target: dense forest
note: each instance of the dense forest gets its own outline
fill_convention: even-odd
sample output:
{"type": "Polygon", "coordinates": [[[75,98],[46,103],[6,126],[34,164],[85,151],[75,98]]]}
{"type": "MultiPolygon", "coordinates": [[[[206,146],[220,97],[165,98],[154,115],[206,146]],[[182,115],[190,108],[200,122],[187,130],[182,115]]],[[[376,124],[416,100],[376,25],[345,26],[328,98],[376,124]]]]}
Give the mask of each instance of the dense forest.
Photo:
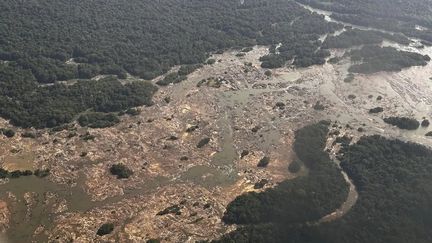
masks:
{"type": "Polygon", "coordinates": [[[333,36],[331,35],[327,37],[323,43],[322,48],[347,48],[367,44],[381,44],[385,40],[393,41],[400,44],[407,45],[411,42],[409,39],[402,35],[394,34],[390,34],[382,32],[376,31],[367,31],[356,29],[349,29],[339,34],[341,35],[333,36]]]}
{"type": "MultiPolygon", "coordinates": [[[[324,63],[328,52],[320,50],[319,36],[342,27],[325,21],[322,15],[314,14],[292,1],[286,0],[261,1],[251,0],[242,3],[237,0],[212,1],[208,0],[167,0],[151,1],[129,0],[73,0],[23,1],[6,0],[0,2],[0,99],[0,116],[10,120],[13,125],[24,127],[53,127],[75,120],[82,111],[101,112],[116,112],[140,105],[149,105],[156,88],[147,83],[135,83],[123,85],[113,77],[94,82],[88,80],[100,74],[116,76],[120,79],[127,78],[127,73],[146,79],[151,79],[166,72],[176,65],[182,65],[178,71],[168,75],[156,83],[162,86],[183,81],[190,72],[207,60],[209,53],[222,51],[229,48],[249,47],[256,44],[273,45],[273,53],[263,58],[263,66],[274,67],[283,65],[290,60],[298,67],[324,63]],[[74,85],[61,85],[56,81],[74,80],[74,85]],[[283,43],[277,52],[275,45],[283,43]],[[46,87],[39,84],[51,84],[46,87]]],[[[80,124],[96,127],[103,127],[117,123],[113,116],[94,115],[81,117],[80,124]],[[97,117],[104,121],[89,122],[97,117]]]]}
{"type": "MultiPolygon", "coordinates": [[[[391,242],[396,243],[404,243],[408,242],[425,243],[432,242],[432,210],[430,206],[432,202],[432,151],[424,146],[395,140],[391,140],[378,136],[362,137],[356,144],[345,147],[341,154],[341,166],[353,180],[359,194],[359,198],[355,205],[345,216],[330,223],[314,224],[299,224],[291,223],[287,220],[274,223],[260,224],[256,223],[241,227],[237,230],[226,235],[215,242],[273,242],[296,243],[362,243],[366,242],[375,243],[391,242]]],[[[281,215],[295,214],[295,210],[303,210],[299,208],[283,208],[292,212],[280,212],[281,215]]],[[[253,214],[257,204],[252,204],[249,214],[253,214]]],[[[272,208],[273,201],[269,201],[267,207],[272,208]]],[[[246,206],[251,201],[243,200],[246,206]]],[[[260,215],[261,211],[257,210],[256,214],[260,215]]],[[[237,203],[237,208],[243,205],[237,203]]],[[[327,200],[334,200],[332,196],[327,200]]]]}
{"type": "Polygon", "coordinates": [[[353,62],[360,62],[359,64],[355,64],[350,67],[348,71],[355,73],[360,73],[369,74],[378,72],[383,71],[399,71],[405,68],[413,66],[425,66],[432,59],[427,55],[422,55],[417,53],[405,51],[400,51],[392,47],[382,47],[371,45],[367,45],[358,50],[353,50],[350,52],[348,54],[353,62]]]}
{"type": "MultiPolygon", "coordinates": [[[[5,118],[10,120],[13,125],[24,127],[34,127],[38,128],[51,127],[55,127],[72,121],[80,113],[90,109],[96,112],[116,112],[126,110],[132,107],[152,104],[152,97],[158,88],[147,82],[137,82],[129,83],[124,85],[113,77],[108,77],[97,81],[93,80],[81,80],[72,85],[56,84],[48,86],[39,86],[33,79],[30,71],[22,69],[13,64],[0,65],[0,115],[5,118]]],[[[84,120],[83,117],[80,121],[81,124],[90,124],[91,119],[84,120]]],[[[94,124],[95,115],[92,115],[93,120],[92,124],[94,124]]]]}
{"type": "MultiPolygon", "coordinates": [[[[281,225],[296,225],[316,221],[322,217],[338,208],[346,198],[348,191],[348,187],[340,171],[334,162],[330,160],[328,154],[323,151],[325,146],[328,130],[328,123],[323,122],[305,127],[296,132],[296,139],[294,145],[294,149],[298,157],[308,169],[308,175],[285,181],[281,183],[276,187],[261,193],[251,192],[240,196],[228,205],[226,212],[223,218],[224,222],[247,225],[236,232],[227,236],[222,241],[233,239],[237,242],[244,242],[238,239],[243,232],[268,227],[271,229],[279,227],[281,225]]],[[[269,237],[267,234],[261,234],[258,230],[257,237],[269,237]]],[[[245,242],[259,242],[251,239],[245,242]]]]}
{"type": "Polygon", "coordinates": [[[297,1],[311,6],[317,8],[334,12],[331,18],[345,22],[358,25],[377,28],[402,33],[408,36],[425,40],[427,42],[432,42],[432,24],[430,2],[429,0],[412,0],[408,1],[390,0],[368,1],[370,0],[333,0],[329,1],[313,0],[297,0],[297,1]],[[429,29],[421,28],[422,27],[430,28],[429,29]]]}
{"type": "MultiPolygon", "coordinates": [[[[209,52],[235,47],[250,46],[256,44],[274,44],[285,42],[288,47],[293,39],[296,44],[291,49],[302,48],[300,44],[317,41],[318,36],[334,29],[334,25],[324,21],[322,16],[311,13],[292,1],[284,0],[263,1],[253,0],[245,1],[243,5],[237,0],[212,1],[208,0],[192,0],[188,1],[176,0],[143,1],[137,0],[66,0],[30,1],[26,2],[10,0],[0,1],[0,60],[12,61],[22,69],[29,70],[38,82],[45,83],[76,78],[90,78],[98,74],[112,74],[124,79],[126,71],[147,80],[168,71],[173,65],[203,63],[209,52]],[[72,58],[75,62],[65,62],[72,58]]],[[[296,51],[296,55],[308,58],[317,50],[315,45],[315,50],[296,51]]]]}

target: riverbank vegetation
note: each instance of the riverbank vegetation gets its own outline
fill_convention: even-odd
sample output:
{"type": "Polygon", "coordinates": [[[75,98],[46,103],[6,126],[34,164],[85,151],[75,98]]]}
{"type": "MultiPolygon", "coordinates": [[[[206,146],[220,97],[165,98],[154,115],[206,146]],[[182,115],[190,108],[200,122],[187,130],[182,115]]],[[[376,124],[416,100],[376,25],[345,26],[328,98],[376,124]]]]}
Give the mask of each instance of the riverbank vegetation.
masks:
{"type": "Polygon", "coordinates": [[[79,113],[89,110],[96,112],[116,112],[125,110],[132,107],[152,104],[152,97],[158,88],[147,82],[134,82],[123,85],[120,81],[113,77],[109,77],[98,80],[81,80],[71,85],[61,84],[60,83],[48,86],[39,86],[33,79],[30,72],[22,69],[12,64],[0,65],[0,115],[4,118],[9,119],[13,125],[22,127],[49,128],[56,127],[74,120],[79,113]]]}
{"type": "Polygon", "coordinates": [[[227,209],[223,218],[224,222],[247,225],[228,236],[225,240],[230,239],[236,239],[242,235],[244,231],[253,231],[249,242],[263,242],[255,240],[267,237],[272,230],[265,233],[261,232],[269,226],[276,228],[283,226],[300,224],[317,220],[321,217],[331,212],[342,204],[348,193],[348,187],[343,177],[335,163],[331,161],[327,154],[323,151],[325,146],[328,130],[328,123],[323,122],[313,125],[307,126],[296,132],[296,139],[294,145],[294,149],[298,157],[305,165],[310,170],[308,175],[285,181],[281,183],[273,189],[269,189],[261,193],[252,192],[241,195],[228,205],[227,209]]]}
{"type": "Polygon", "coordinates": [[[430,42],[432,41],[432,21],[430,17],[431,13],[429,1],[421,0],[402,1],[392,0],[370,1],[366,2],[364,1],[342,0],[323,1],[317,0],[296,0],[299,2],[317,8],[334,12],[331,17],[337,20],[362,26],[371,27],[402,33],[408,36],[418,38],[430,42]]]}
{"type": "Polygon", "coordinates": [[[387,117],[389,118],[384,118],[384,122],[397,127],[401,129],[410,130],[415,130],[419,128],[420,124],[416,119],[405,117],[387,117]]]}
{"type": "MultiPolygon", "coordinates": [[[[432,150],[417,144],[403,142],[399,140],[391,140],[378,136],[362,137],[358,142],[344,149],[340,157],[342,167],[353,181],[359,194],[359,198],[351,210],[343,217],[329,223],[313,224],[276,224],[272,223],[262,224],[253,224],[241,227],[237,230],[226,235],[216,242],[274,242],[297,243],[321,243],[325,242],[338,243],[343,243],[347,242],[358,243],[370,242],[374,243],[385,242],[403,243],[407,242],[426,243],[432,240],[432,211],[430,207],[432,203],[432,179],[430,175],[432,171],[432,150]]],[[[260,204],[251,204],[251,212],[260,204]]],[[[275,205],[273,201],[268,201],[270,208],[275,205]]],[[[293,208],[287,208],[286,210],[293,210],[293,208]]],[[[259,214],[249,213],[255,216],[259,214]]]]}
{"type": "Polygon", "coordinates": [[[422,55],[417,53],[405,51],[400,51],[392,47],[382,47],[370,45],[367,45],[358,50],[353,50],[348,54],[353,62],[360,62],[359,64],[355,64],[350,67],[349,71],[353,73],[358,73],[369,74],[378,72],[383,71],[400,71],[404,68],[415,66],[425,66],[430,61],[430,57],[427,55],[422,55]]]}
{"type": "Polygon", "coordinates": [[[381,44],[385,40],[393,41],[400,44],[407,45],[411,42],[409,39],[402,35],[392,34],[385,33],[377,31],[368,31],[356,29],[349,29],[336,36],[328,36],[323,43],[322,48],[349,48],[355,46],[371,44],[381,44]]]}
{"type": "MultiPolygon", "coordinates": [[[[79,78],[87,79],[99,74],[116,75],[120,78],[126,78],[126,72],[145,79],[151,79],[166,72],[173,66],[203,63],[208,59],[208,53],[231,48],[249,47],[258,44],[276,44],[282,41],[288,46],[294,40],[299,44],[318,40],[318,36],[334,29],[333,24],[326,23],[321,16],[309,12],[293,1],[280,0],[263,2],[255,0],[249,1],[224,0],[220,1],[200,0],[185,1],[177,0],[150,1],[128,0],[109,0],[104,2],[79,0],[72,1],[64,0],[48,2],[29,2],[25,4],[11,0],[5,0],[0,2],[0,14],[2,18],[0,26],[0,60],[12,62],[21,68],[30,71],[31,75],[40,83],[51,83],[55,81],[79,78]]],[[[303,54],[298,50],[297,55],[303,54]]]]}
{"type": "Polygon", "coordinates": [[[84,111],[101,112],[119,112],[135,106],[150,105],[152,96],[157,89],[148,83],[138,82],[122,85],[117,79],[127,78],[129,74],[145,79],[151,79],[167,72],[176,65],[182,65],[178,71],[168,75],[156,83],[163,86],[180,81],[206,61],[210,64],[217,60],[208,57],[212,53],[220,53],[230,47],[249,52],[254,44],[271,45],[283,44],[271,56],[263,57],[263,66],[277,67],[289,62],[300,67],[324,63],[329,53],[320,49],[319,35],[341,29],[341,25],[325,22],[323,16],[311,13],[293,1],[279,0],[263,2],[256,0],[242,2],[235,0],[209,1],[194,0],[190,1],[172,0],[155,1],[123,0],[93,1],[77,0],[73,1],[63,0],[47,2],[29,2],[25,4],[11,0],[0,1],[0,95],[0,116],[11,121],[13,125],[22,127],[49,128],[71,122],[84,111]],[[97,81],[89,79],[102,74],[114,77],[97,81]],[[68,85],[57,82],[68,81],[68,85]]]}

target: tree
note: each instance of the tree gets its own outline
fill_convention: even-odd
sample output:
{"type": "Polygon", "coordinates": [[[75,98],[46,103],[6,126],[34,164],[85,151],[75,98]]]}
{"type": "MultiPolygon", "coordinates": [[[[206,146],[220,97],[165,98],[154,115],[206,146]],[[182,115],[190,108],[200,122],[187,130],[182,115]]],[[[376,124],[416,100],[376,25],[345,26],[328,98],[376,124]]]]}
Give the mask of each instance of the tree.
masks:
{"type": "Polygon", "coordinates": [[[131,170],[123,164],[119,163],[120,164],[115,164],[110,167],[110,171],[112,175],[116,175],[118,179],[122,179],[129,178],[132,174],[133,176],[133,171],[131,170]]]}
{"type": "Polygon", "coordinates": [[[114,230],[114,224],[110,223],[106,223],[101,226],[100,227],[97,232],[97,235],[101,236],[109,234],[114,230]]]}

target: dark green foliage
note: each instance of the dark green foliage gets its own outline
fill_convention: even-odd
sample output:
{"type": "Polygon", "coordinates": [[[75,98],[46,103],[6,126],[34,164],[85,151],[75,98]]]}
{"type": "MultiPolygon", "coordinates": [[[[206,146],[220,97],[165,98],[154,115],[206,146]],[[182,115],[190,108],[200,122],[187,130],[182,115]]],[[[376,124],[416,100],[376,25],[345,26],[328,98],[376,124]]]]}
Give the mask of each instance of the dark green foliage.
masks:
{"type": "MultiPolygon", "coordinates": [[[[359,193],[359,198],[353,208],[345,216],[332,222],[315,225],[301,224],[261,224],[244,226],[225,236],[217,242],[257,242],[304,243],[381,243],[385,242],[400,243],[412,242],[419,243],[427,243],[432,241],[432,211],[430,206],[432,202],[432,179],[430,175],[432,171],[432,151],[420,145],[395,140],[391,140],[378,136],[360,138],[358,143],[351,146],[345,150],[341,160],[341,166],[353,180],[359,193]]],[[[273,201],[266,201],[271,203],[270,209],[275,205],[273,201]]],[[[331,196],[325,200],[332,200],[331,196]]]]}
{"type": "Polygon", "coordinates": [[[268,180],[266,179],[261,179],[261,180],[254,184],[254,189],[262,189],[268,182],[268,180]]]}
{"type": "Polygon", "coordinates": [[[211,139],[207,137],[202,139],[198,142],[197,147],[197,148],[201,148],[208,144],[209,143],[211,139]]]}
{"type": "Polygon", "coordinates": [[[15,136],[15,131],[11,129],[2,129],[3,136],[4,134],[6,137],[11,138],[15,136]]]}
{"type": "Polygon", "coordinates": [[[385,39],[397,42],[403,44],[409,44],[410,40],[405,37],[398,35],[394,35],[381,32],[377,31],[367,31],[356,29],[350,29],[336,36],[328,36],[325,40],[322,45],[323,48],[347,48],[360,45],[367,44],[381,44],[383,41],[385,39]]]}
{"type": "Polygon", "coordinates": [[[208,59],[206,63],[209,65],[211,65],[215,63],[217,61],[214,59],[208,59]]]}
{"type": "Polygon", "coordinates": [[[351,73],[350,72],[344,80],[344,82],[348,83],[352,82],[355,78],[354,74],[351,73]]]}
{"type": "Polygon", "coordinates": [[[289,172],[292,173],[296,173],[300,171],[301,167],[300,162],[296,160],[293,161],[293,163],[292,161],[288,167],[289,172]]]}
{"type": "Polygon", "coordinates": [[[251,47],[246,47],[242,49],[241,52],[242,52],[246,53],[251,51],[254,49],[251,47]]]}
{"type": "Polygon", "coordinates": [[[245,156],[249,155],[250,152],[247,150],[243,150],[240,155],[240,158],[244,158],[245,156]]]}
{"type": "Polygon", "coordinates": [[[127,109],[125,112],[125,114],[127,114],[131,116],[136,116],[140,114],[141,112],[142,111],[136,108],[129,108],[131,109],[127,109]]]}
{"type": "Polygon", "coordinates": [[[325,110],[325,106],[323,105],[318,101],[317,101],[313,107],[314,110],[321,111],[325,110]]]}
{"type": "Polygon", "coordinates": [[[399,32],[411,37],[419,38],[428,41],[432,41],[432,22],[430,18],[431,14],[430,6],[430,2],[426,0],[399,1],[395,0],[370,1],[338,0],[327,1],[315,0],[297,0],[300,2],[318,8],[335,12],[331,17],[337,20],[363,26],[378,28],[395,32],[399,32]],[[428,29],[417,29],[416,25],[427,27],[428,29]]]}
{"type": "Polygon", "coordinates": [[[349,71],[355,73],[360,73],[369,74],[378,72],[383,71],[399,71],[405,68],[413,66],[425,66],[430,61],[430,57],[426,55],[422,55],[417,53],[404,51],[400,51],[392,47],[365,46],[359,50],[354,50],[350,52],[351,60],[356,61],[360,61],[363,63],[352,65],[349,69],[349,71]]]}
{"type": "MultiPolygon", "coordinates": [[[[24,68],[30,70],[39,82],[50,82],[75,78],[90,78],[98,74],[111,74],[123,79],[126,75],[125,71],[145,79],[150,79],[164,73],[173,65],[200,63],[204,62],[208,53],[233,47],[254,45],[262,30],[269,29],[275,23],[288,24],[297,17],[301,17],[290,32],[302,32],[303,28],[321,30],[319,24],[323,26],[328,25],[311,19],[311,14],[293,2],[283,0],[261,3],[250,1],[243,4],[235,0],[212,1],[191,1],[169,0],[159,2],[133,0],[129,1],[123,0],[119,1],[109,0],[105,2],[77,0],[72,2],[65,0],[49,2],[32,2],[21,4],[11,0],[5,0],[0,3],[0,13],[3,21],[0,27],[0,59],[15,62],[24,68]],[[71,57],[78,65],[64,63],[71,57]]],[[[274,33],[270,33],[265,42],[275,38],[274,33]]]]}
{"type": "Polygon", "coordinates": [[[75,84],[71,85],[56,84],[51,86],[43,87],[39,87],[32,81],[25,76],[26,71],[21,71],[13,73],[15,70],[8,65],[0,65],[0,115],[5,118],[10,119],[12,124],[21,127],[32,127],[41,128],[48,127],[52,128],[70,122],[80,113],[89,109],[98,112],[116,112],[132,107],[152,104],[152,96],[158,89],[149,83],[143,82],[136,82],[123,85],[114,78],[106,78],[98,81],[92,80],[79,81],[75,84]]]}
{"type": "Polygon", "coordinates": [[[389,118],[384,118],[384,122],[385,122],[394,126],[396,126],[401,129],[412,130],[417,130],[415,129],[419,128],[420,124],[416,119],[404,117],[387,117],[389,118]]]}
{"type": "Polygon", "coordinates": [[[385,110],[381,107],[376,107],[369,110],[369,112],[370,114],[379,113],[383,112],[385,110]]]}
{"type": "Polygon", "coordinates": [[[282,67],[285,63],[288,60],[285,60],[282,56],[275,54],[270,54],[260,58],[261,63],[262,61],[261,67],[264,68],[268,68],[272,69],[282,67]]]}
{"type": "MultiPolygon", "coordinates": [[[[247,193],[238,197],[232,202],[228,206],[223,219],[226,223],[247,224],[246,230],[258,233],[253,235],[258,237],[259,228],[265,223],[273,223],[271,227],[278,227],[278,225],[286,225],[302,223],[318,219],[338,207],[345,198],[348,192],[348,188],[339,170],[323,150],[325,145],[328,129],[325,123],[320,123],[303,128],[296,132],[296,139],[294,145],[294,149],[298,156],[308,167],[310,171],[309,175],[282,182],[274,188],[261,193],[247,193]],[[256,227],[252,224],[260,224],[256,227]]],[[[237,237],[242,233],[242,229],[227,237],[237,237]]],[[[248,242],[261,242],[255,240],[245,241],[248,242]]],[[[247,240],[252,235],[245,235],[247,240]]]]}
{"type": "Polygon", "coordinates": [[[170,206],[161,211],[156,214],[159,216],[160,216],[168,214],[177,214],[177,215],[181,214],[180,209],[181,208],[177,205],[172,205],[174,206],[170,206]]]}
{"type": "Polygon", "coordinates": [[[21,171],[21,175],[24,176],[28,176],[33,175],[33,172],[29,170],[24,170],[26,171],[21,171]]]}
{"type": "Polygon", "coordinates": [[[10,172],[10,177],[13,178],[19,178],[21,175],[21,171],[17,170],[10,172]]]}
{"type": "Polygon", "coordinates": [[[50,174],[50,170],[49,169],[45,169],[41,170],[42,169],[38,169],[34,171],[34,175],[41,178],[48,176],[50,174]]]}
{"type": "Polygon", "coordinates": [[[82,140],[87,141],[96,139],[94,138],[96,137],[88,132],[86,133],[85,134],[80,136],[82,140]]]}
{"type": "Polygon", "coordinates": [[[37,136],[35,133],[31,132],[24,132],[20,135],[24,138],[36,138],[37,136]]]}
{"type": "Polygon", "coordinates": [[[98,66],[86,64],[82,64],[78,65],[78,78],[83,79],[89,79],[97,75],[100,71],[98,67],[98,66]]]}
{"type": "Polygon", "coordinates": [[[0,179],[3,179],[8,177],[9,175],[9,171],[6,170],[2,168],[0,168],[0,179]]]}
{"type": "Polygon", "coordinates": [[[171,73],[165,76],[164,79],[160,80],[157,82],[155,83],[161,86],[165,86],[171,84],[178,83],[186,79],[186,76],[182,75],[178,75],[180,74],[178,72],[172,73],[171,73]]]}
{"type": "Polygon", "coordinates": [[[101,236],[109,234],[114,230],[114,224],[110,223],[106,223],[101,226],[100,227],[97,231],[97,235],[101,236]]]}
{"type": "Polygon", "coordinates": [[[261,158],[257,165],[257,167],[267,167],[267,166],[270,162],[270,157],[265,156],[264,158],[263,156],[262,160],[261,158]]]}
{"type": "MultiPolygon", "coordinates": [[[[123,0],[92,1],[78,0],[64,0],[43,2],[31,1],[24,4],[11,0],[0,1],[0,13],[2,20],[0,27],[0,60],[9,62],[0,64],[0,116],[9,120],[14,125],[22,127],[49,128],[70,122],[83,111],[92,110],[96,112],[120,112],[132,107],[151,104],[151,97],[155,90],[150,84],[136,83],[122,85],[116,80],[82,81],[70,86],[59,84],[47,87],[39,87],[37,82],[43,83],[80,78],[91,78],[99,74],[116,75],[120,78],[126,78],[126,72],[145,79],[151,79],[166,72],[176,65],[192,65],[180,67],[180,71],[159,82],[160,86],[182,81],[186,74],[200,66],[192,64],[203,63],[208,57],[208,53],[235,47],[249,47],[256,44],[269,45],[284,43],[278,51],[283,63],[294,58],[294,65],[301,66],[323,63],[323,56],[329,54],[319,50],[319,35],[334,31],[342,26],[325,22],[322,16],[311,13],[292,1],[280,0],[264,2],[254,0],[243,3],[233,0],[212,1],[208,0],[194,0],[190,1],[172,0],[157,1],[123,0]]],[[[209,59],[209,63],[216,61],[209,59]]]]}
{"type": "Polygon", "coordinates": [[[325,63],[325,58],[331,54],[326,50],[321,50],[320,47],[319,35],[327,33],[332,33],[336,30],[342,28],[342,26],[334,23],[329,23],[325,21],[322,15],[314,14],[310,16],[303,16],[296,19],[291,23],[283,23],[267,28],[263,32],[263,36],[258,39],[258,43],[266,45],[273,44],[273,45],[281,43],[282,45],[278,48],[272,47],[269,54],[260,58],[262,68],[276,68],[284,66],[288,62],[292,61],[292,64],[297,67],[307,67],[312,65],[323,64],[325,63]]]}
{"type": "Polygon", "coordinates": [[[254,133],[257,133],[262,127],[259,125],[255,125],[257,126],[255,126],[250,130],[254,133]]]}
{"type": "MultiPolygon", "coordinates": [[[[18,178],[22,176],[29,176],[33,175],[33,172],[29,170],[25,170],[23,171],[17,170],[10,172],[4,169],[0,168],[0,179],[9,178],[18,178]]],[[[35,172],[36,173],[37,169],[35,172]]]]}
{"type": "Polygon", "coordinates": [[[270,76],[268,77],[272,76],[272,72],[270,70],[266,70],[264,74],[267,76],[270,76]]]}
{"type": "Polygon", "coordinates": [[[359,200],[352,210],[343,221],[337,222],[334,226],[343,233],[348,241],[353,242],[410,242],[423,243],[430,242],[432,235],[431,229],[432,225],[432,212],[430,206],[432,202],[432,190],[430,186],[432,182],[430,175],[432,171],[432,151],[420,145],[394,140],[388,140],[379,136],[363,137],[357,144],[352,146],[344,154],[341,165],[353,180],[359,192],[359,200]],[[356,234],[355,240],[349,236],[356,234]]]}
{"type": "Polygon", "coordinates": [[[28,176],[33,175],[33,172],[29,170],[22,171],[18,170],[14,170],[16,171],[9,172],[11,173],[9,174],[11,178],[18,178],[22,176],[28,176]]]}
{"type": "Polygon", "coordinates": [[[342,59],[339,57],[333,57],[329,59],[328,62],[328,63],[332,64],[336,64],[342,59]]]}
{"type": "Polygon", "coordinates": [[[150,239],[145,242],[147,243],[160,243],[161,241],[157,239],[150,239]]]}
{"type": "Polygon", "coordinates": [[[276,108],[281,109],[281,110],[285,109],[285,105],[286,107],[285,103],[281,102],[276,102],[275,107],[276,108]]]}
{"type": "Polygon", "coordinates": [[[133,176],[133,171],[131,170],[123,164],[119,163],[121,164],[115,164],[110,167],[110,172],[112,175],[116,175],[118,179],[120,179],[129,178],[132,174],[133,176]]]}
{"type": "Polygon", "coordinates": [[[104,113],[98,113],[94,112],[92,113],[86,113],[81,115],[78,119],[79,124],[82,126],[87,126],[93,128],[103,128],[113,126],[121,121],[120,120],[115,114],[111,113],[106,114],[104,113]]]}
{"type": "Polygon", "coordinates": [[[421,126],[424,127],[428,127],[430,124],[429,120],[425,119],[421,122],[421,126]]]}
{"type": "Polygon", "coordinates": [[[194,131],[200,127],[197,125],[193,125],[189,127],[186,129],[187,134],[188,133],[190,133],[194,131]]]}
{"type": "Polygon", "coordinates": [[[185,65],[181,66],[178,72],[178,75],[183,76],[184,76],[188,75],[193,72],[197,69],[202,67],[202,65],[200,64],[196,64],[194,65],[185,65]]]}

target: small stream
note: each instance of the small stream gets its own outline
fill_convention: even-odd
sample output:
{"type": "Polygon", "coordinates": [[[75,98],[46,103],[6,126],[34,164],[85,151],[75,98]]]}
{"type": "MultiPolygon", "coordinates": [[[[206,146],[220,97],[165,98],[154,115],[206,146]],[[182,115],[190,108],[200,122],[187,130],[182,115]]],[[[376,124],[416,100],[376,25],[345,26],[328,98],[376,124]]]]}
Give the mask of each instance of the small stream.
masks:
{"type": "MultiPolygon", "coordinates": [[[[317,224],[319,224],[333,221],[344,216],[345,214],[349,212],[352,207],[354,206],[357,201],[358,197],[358,192],[354,184],[345,171],[344,172],[341,167],[341,172],[346,182],[349,186],[349,191],[346,199],[339,208],[332,212],[326,215],[317,221],[317,224]]],[[[339,162],[340,164],[340,162],[336,160],[334,160],[338,165],[340,169],[339,162]]]]}

